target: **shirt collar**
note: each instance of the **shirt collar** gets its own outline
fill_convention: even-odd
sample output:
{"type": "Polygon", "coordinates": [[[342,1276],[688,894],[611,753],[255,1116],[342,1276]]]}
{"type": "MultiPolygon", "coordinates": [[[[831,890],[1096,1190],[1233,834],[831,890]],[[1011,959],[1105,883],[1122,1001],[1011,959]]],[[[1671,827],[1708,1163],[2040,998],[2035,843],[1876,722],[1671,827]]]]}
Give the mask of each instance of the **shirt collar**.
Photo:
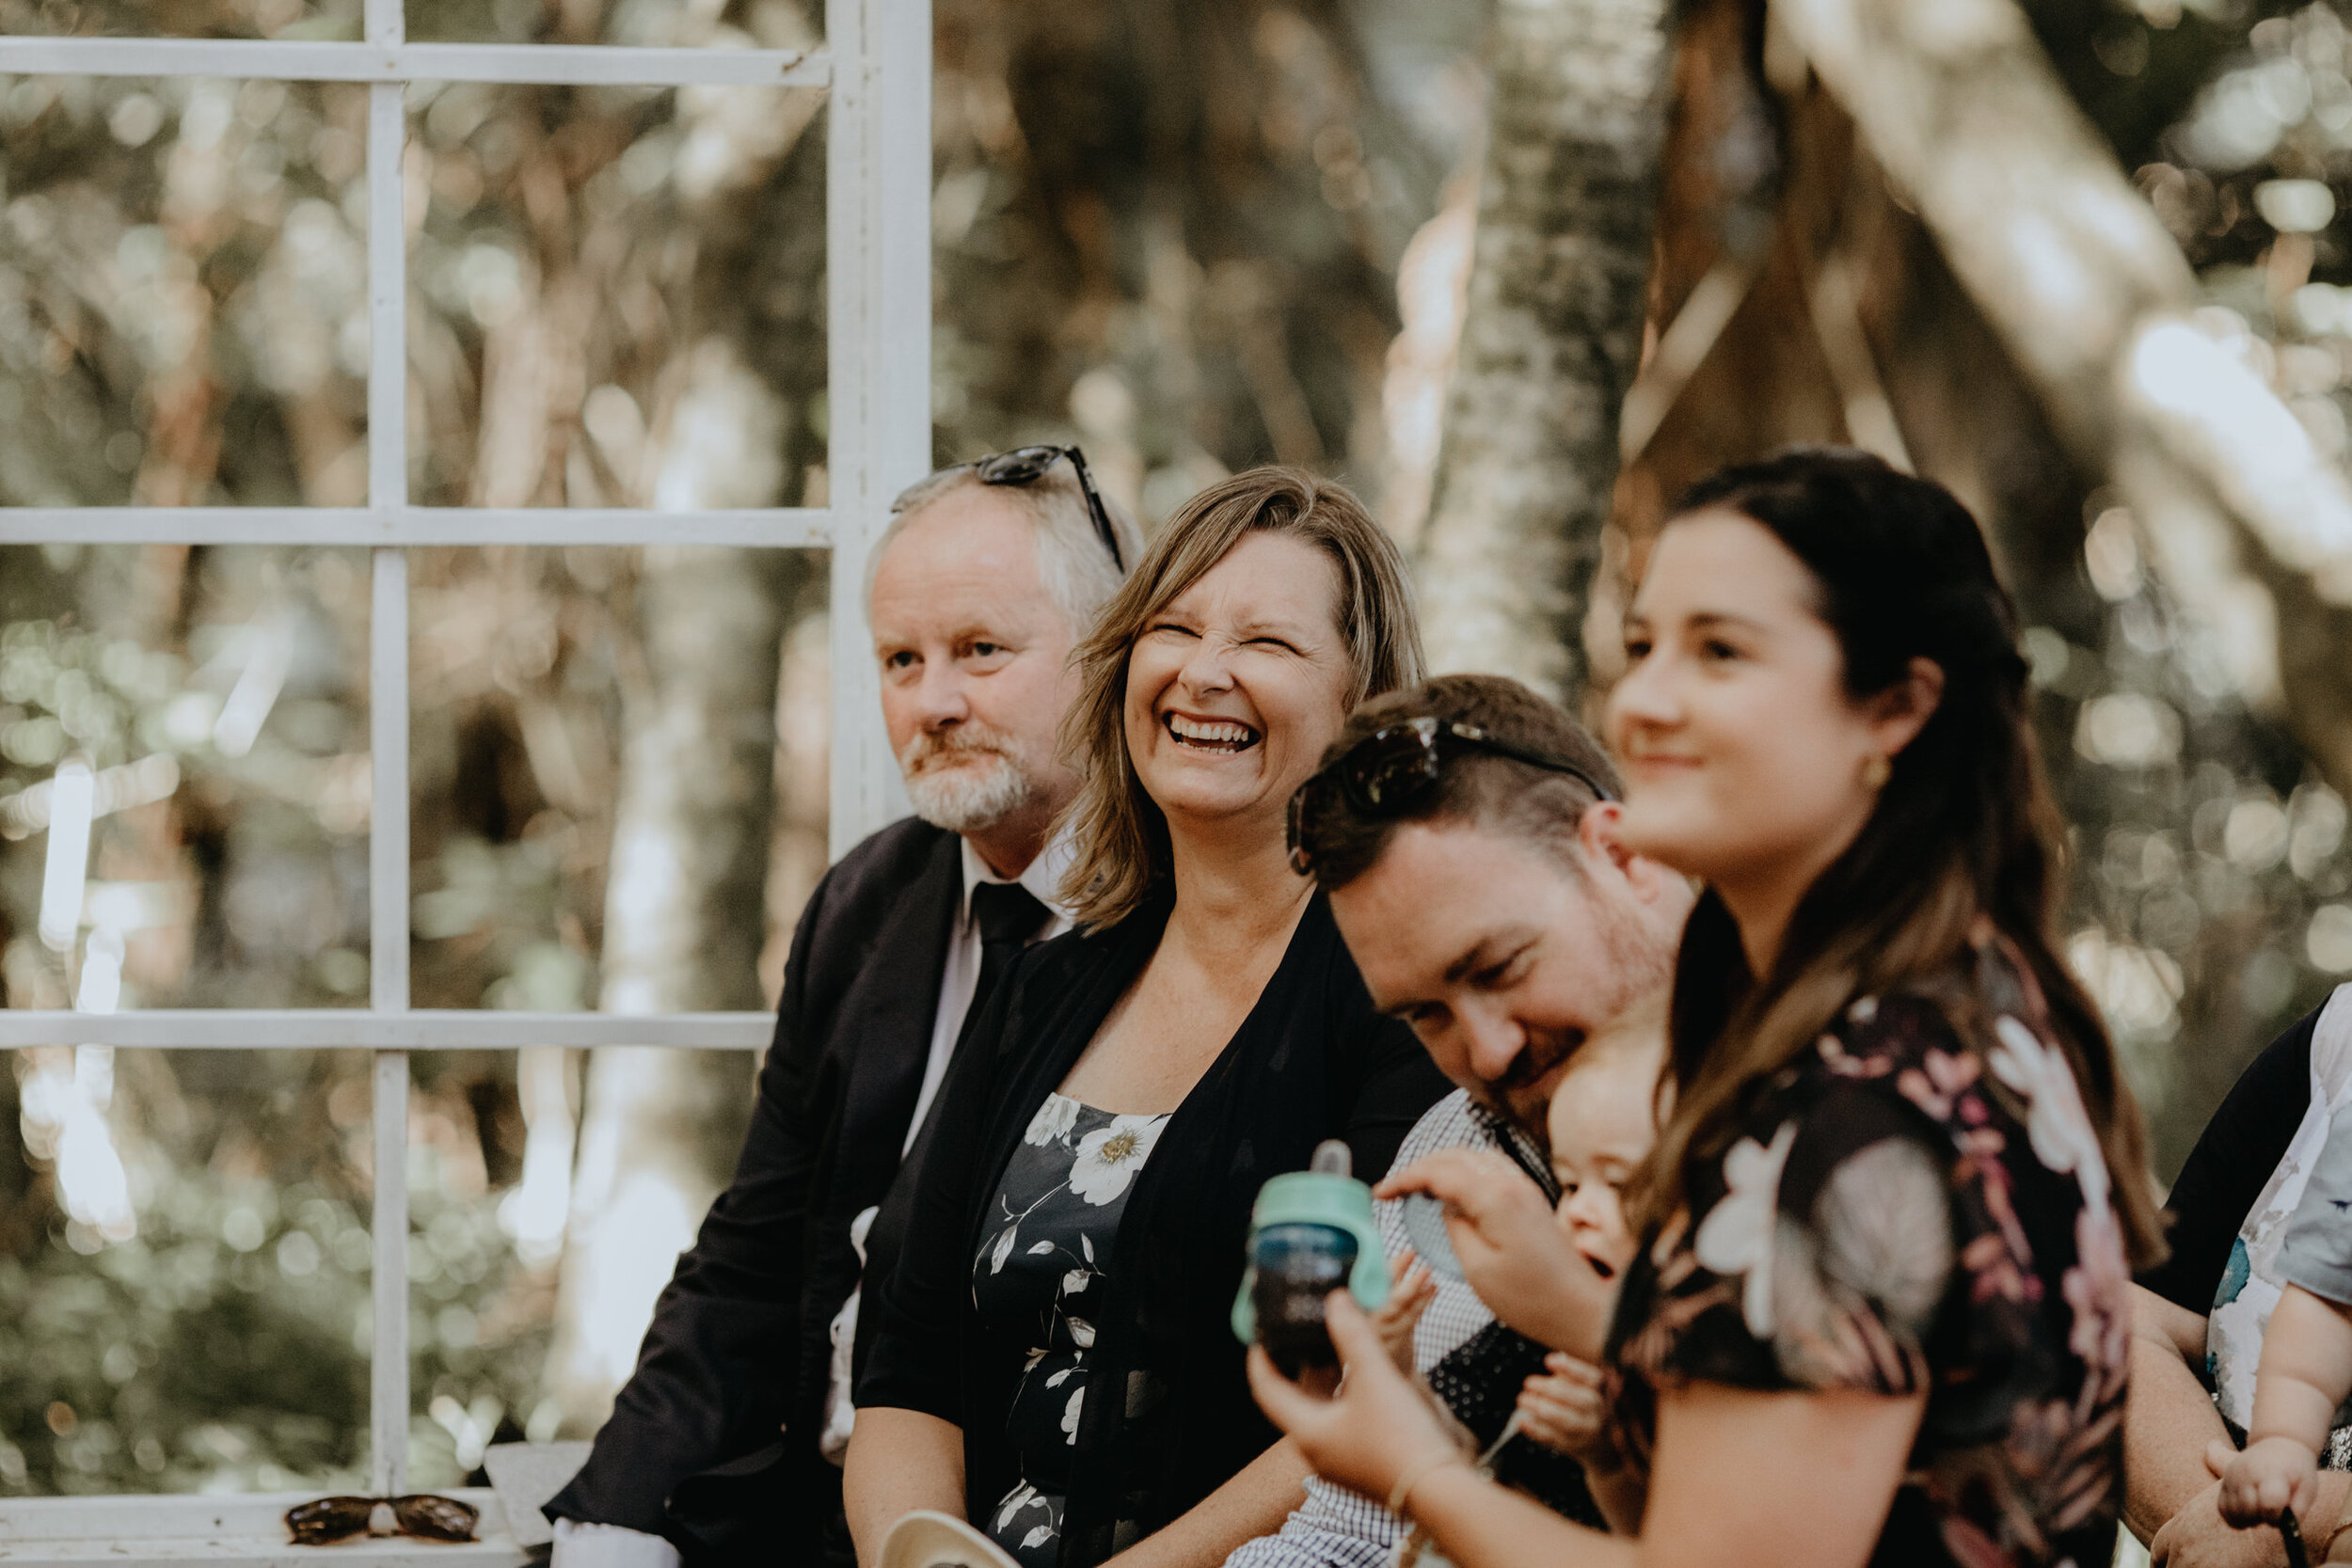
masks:
{"type": "Polygon", "coordinates": [[[1000,877],[990,868],[967,838],[960,839],[962,888],[958,917],[960,922],[969,921],[972,888],[982,883],[1016,881],[1042,902],[1059,921],[1069,919],[1069,911],[1059,899],[1059,883],[1076,856],[1076,846],[1069,831],[1057,832],[1056,835],[1016,879],[1000,877]]]}

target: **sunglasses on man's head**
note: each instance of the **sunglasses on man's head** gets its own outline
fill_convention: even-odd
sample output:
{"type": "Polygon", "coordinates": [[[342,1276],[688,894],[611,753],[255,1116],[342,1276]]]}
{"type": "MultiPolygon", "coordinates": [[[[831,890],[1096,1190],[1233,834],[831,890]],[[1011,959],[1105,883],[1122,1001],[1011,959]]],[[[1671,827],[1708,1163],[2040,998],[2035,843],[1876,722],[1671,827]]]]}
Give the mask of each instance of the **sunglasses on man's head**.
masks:
{"type": "Polygon", "coordinates": [[[1071,462],[1094,528],[1119,570],[1125,571],[1124,558],[1107,512],[1079,448],[1073,446],[1034,445],[987,456],[967,465],[981,483],[993,486],[1024,486],[1036,483],[1065,456],[1071,462]]]}
{"type": "Polygon", "coordinates": [[[479,1511],[460,1500],[431,1494],[414,1494],[388,1499],[356,1496],[327,1497],[295,1506],[283,1516],[294,1544],[324,1545],[362,1535],[401,1535],[434,1541],[456,1543],[474,1541],[479,1511]]]}
{"type": "Polygon", "coordinates": [[[1325,814],[1335,793],[1365,819],[1388,820],[1402,816],[1438,784],[1450,759],[1470,752],[1494,755],[1573,778],[1584,784],[1600,800],[1614,800],[1614,793],[1582,766],[1538,754],[1495,740],[1479,726],[1423,715],[1387,726],[1365,737],[1299,787],[1288,803],[1286,832],[1291,866],[1300,875],[1309,875],[1313,864],[1312,823],[1325,814]]]}

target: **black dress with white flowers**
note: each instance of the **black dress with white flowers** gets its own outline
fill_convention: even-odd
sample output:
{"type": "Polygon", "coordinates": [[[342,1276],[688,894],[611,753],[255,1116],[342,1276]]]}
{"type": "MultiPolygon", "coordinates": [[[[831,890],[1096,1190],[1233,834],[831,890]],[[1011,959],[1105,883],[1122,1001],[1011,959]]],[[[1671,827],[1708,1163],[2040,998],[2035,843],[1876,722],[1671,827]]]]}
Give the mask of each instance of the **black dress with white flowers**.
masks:
{"type": "Polygon", "coordinates": [[[1099,1298],[1129,1190],[1169,1116],[1118,1116],[1049,1092],[1007,1167],[995,1199],[996,1225],[986,1236],[973,1267],[974,1306],[982,1323],[1007,1337],[1028,1336],[1030,1348],[1006,1422],[1006,1438],[1018,1456],[1020,1481],[992,1507],[983,1523],[993,1539],[1026,1568],[1051,1568],[1058,1561],[1064,1505],[1088,1380],[1087,1354],[1096,1338],[1089,1304],[1099,1298]]]}
{"type": "MultiPolygon", "coordinates": [[[[1249,1394],[1244,1350],[1230,1327],[1255,1199],[1268,1178],[1306,1168],[1322,1140],[1344,1138],[1358,1172],[1384,1172],[1420,1115],[1452,1089],[1408,1027],[1375,1008],[1321,895],[1311,896],[1281,962],[1223,1049],[1150,1139],[1149,1157],[1120,1194],[1082,1184],[1122,1204],[1110,1248],[1110,1218],[1079,1197],[1096,1259],[1077,1316],[1096,1331],[1083,1361],[1097,1396],[1085,1399],[1073,1443],[1061,1446],[1068,1501],[1059,1517],[1059,1568],[1096,1568],[1205,1500],[1279,1439],[1249,1394]]],[[[1057,1187],[1054,1176],[1009,1176],[1013,1206],[1001,1202],[1014,1161],[1048,1157],[1027,1133],[1158,952],[1174,899],[1165,883],[1115,927],[1078,929],[1027,949],[970,1022],[941,1089],[902,1248],[888,1279],[868,1279],[865,1306],[874,1324],[856,1404],[924,1413],[953,1426],[961,1437],[969,1518],[985,1528],[1025,1482],[1051,1494],[1042,1473],[1024,1468],[1050,1456],[1009,1441],[1014,1405],[1041,1381],[1030,1358],[1046,1346],[1053,1303],[1074,1262],[1040,1254],[1034,1297],[1000,1312],[977,1300],[974,1273],[1026,1203],[1057,1187]]],[[[1074,1121],[1050,1135],[1063,1171],[1074,1174],[1087,1136],[1074,1121]]],[[[1046,1234],[1030,1228],[1045,1211],[1022,1222],[1006,1267],[1046,1234]]],[[[1056,1434],[1068,1402],[1047,1407],[1056,1434]]]]}
{"type": "Polygon", "coordinates": [[[1753,1097],[1732,1147],[1687,1171],[1689,1206],[1627,1271],[1611,1336],[1611,1425],[1623,1450],[1646,1472],[1660,1392],[1695,1381],[1765,1391],[1847,1389],[1927,1398],[1922,1426],[1870,1563],[1887,1568],[2099,1568],[2113,1555],[2120,1504],[2129,1317],[2127,1266],[2107,1169],[2066,1058],[2049,1037],[2038,990],[2011,948],[1992,940],[1943,984],[1854,1003],[1802,1057],[1753,1097]]]}

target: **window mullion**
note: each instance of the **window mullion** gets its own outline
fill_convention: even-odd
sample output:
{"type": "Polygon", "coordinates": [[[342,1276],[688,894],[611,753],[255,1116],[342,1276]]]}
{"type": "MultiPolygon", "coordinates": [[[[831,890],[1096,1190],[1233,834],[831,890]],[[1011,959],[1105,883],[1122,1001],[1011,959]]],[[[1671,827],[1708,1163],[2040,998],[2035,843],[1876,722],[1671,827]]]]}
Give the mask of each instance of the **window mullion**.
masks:
{"type": "Polygon", "coordinates": [[[821,88],[830,79],[830,59],[823,51],[526,44],[436,43],[383,45],[321,41],[0,36],[0,74],[56,74],[145,77],[179,76],[402,84],[421,80],[555,85],[654,86],[712,85],[821,88]]]}
{"type": "Polygon", "coordinates": [[[930,468],[930,324],[931,9],[930,0],[827,0],[827,40],[834,67],[829,105],[828,235],[831,580],[832,730],[830,841],[835,857],[909,808],[880,718],[880,696],[864,602],[867,556],[893,496],[930,468]]]}
{"type": "Polygon", "coordinates": [[[517,545],[548,547],[619,547],[703,545],[739,548],[821,547],[829,544],[830,512],[820,508],[770,508],[667,513],[645,509],[417,507],[161,507],[135,506],[0,507],[0,544],[53,543],[297,546],[374,545],[409,546],[517,545]]]}
{"type": "MultiPolygon", "coordinates": [[[[373,551],[370,648],[372,805],[370,820],[371,1007],[377,1014],[406,1012],[409,1003],[409,689],[407,558],[399,546],[373,551]]],[[[406,1170],[409,1065],[405,1051],[383,1050],[373,1055],[373,1313],[371,1400],[371,1484],[378,1497],[405,1492],[410,1400],[406,1170]]],[[[405,132],[405,84],[369,87],[369,279],[371,309],[368,443],[371,507],[382,513],[402,509],[407,502],[405,300],[406,245],[403,174],[405,132]]],[[[395,46],[405,40],[402,0],[365,0],[366,41],[395,46]]]]}

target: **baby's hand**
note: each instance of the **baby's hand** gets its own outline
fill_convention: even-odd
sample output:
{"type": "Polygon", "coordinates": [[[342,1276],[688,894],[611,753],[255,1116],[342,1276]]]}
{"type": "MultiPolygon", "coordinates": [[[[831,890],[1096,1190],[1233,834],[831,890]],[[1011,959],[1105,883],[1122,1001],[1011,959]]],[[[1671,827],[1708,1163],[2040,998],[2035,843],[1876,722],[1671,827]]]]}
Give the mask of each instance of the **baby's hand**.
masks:
{"type": "Polygon", "coordinates": [[[1391,1288],[1388,1302],[1372,1316],[1372,1322],[1393,1363],[1409,1377],[1414,1373],[1413,1335],[1420,1319],[1436,1296],[1434,1275],[1409,1250],[1399,1257],[1391,1265],[1391,1288]]]}
{"type": "Polygon", "coordinates": [[[2274,1524],[2289,1508],[2300,1513],[2313,1502],[2316,1493],[2316,1459],[2313,1451],[2287,1436],[2270,1436],[2255,1442],[2241,1453],[2228,1453],[2226,1441],[2217,1438],[2209,1448],[2207,1462],[2221,1477],[2217,1502],[2221,1517],[2240,1528],[2274,1524]]]}
{"type": "Polygon", "coordinates": [[[1594,1463],[1610,1452],[1603,1428],[1602,1373],[1597,1367],[1556,1351],[1546,1357],[1547,1372],[1527,1378],[1517,1402],[1521,1431],[1546,1447],[1581,1462],[1594,1463]]]}

